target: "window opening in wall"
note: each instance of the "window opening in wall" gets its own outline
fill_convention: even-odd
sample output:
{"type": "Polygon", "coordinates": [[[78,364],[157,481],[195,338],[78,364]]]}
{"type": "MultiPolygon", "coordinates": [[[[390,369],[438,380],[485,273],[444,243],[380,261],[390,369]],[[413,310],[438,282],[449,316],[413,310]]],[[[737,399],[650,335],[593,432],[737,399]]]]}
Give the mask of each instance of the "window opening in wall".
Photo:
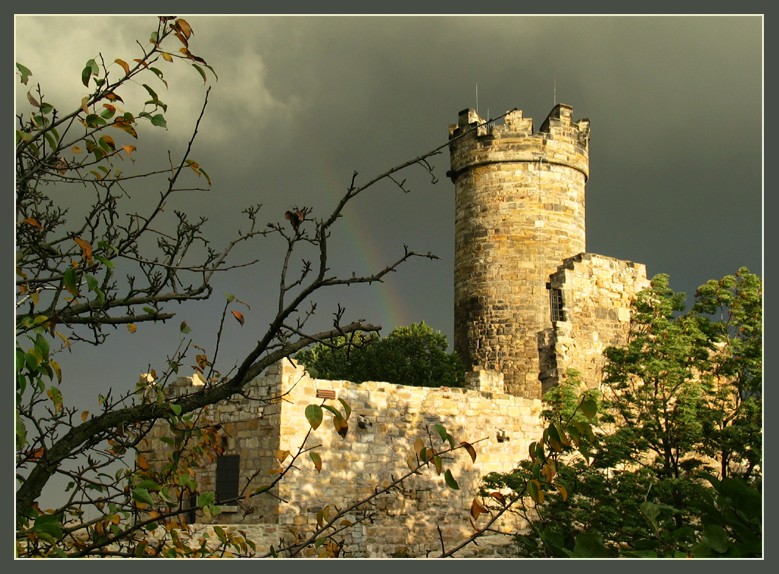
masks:
{"type": "Polygon", "coordinates": [[[217,458],[216,465],[216,504],[222,504],[230,500],[230,504],[234,504],[238,496],[240,455],[222,455],[217,458]]]}
{"type": "Polygon", "coordinates": [[[557,288],[549,288],[551,317],[552,322],[565,321],[565,314],[563,308],[563,299],[562,290],[557,288]]]}

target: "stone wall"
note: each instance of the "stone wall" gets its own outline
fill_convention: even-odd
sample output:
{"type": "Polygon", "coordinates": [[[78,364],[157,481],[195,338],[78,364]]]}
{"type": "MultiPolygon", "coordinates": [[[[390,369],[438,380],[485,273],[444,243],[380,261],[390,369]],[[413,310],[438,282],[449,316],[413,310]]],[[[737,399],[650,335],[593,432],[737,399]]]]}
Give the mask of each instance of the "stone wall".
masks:
{"type": "MultiPolygon", "coordinates": [[[[493,471],[509,471],[527,454],[529,443],[539,437],[542,431],[540,420],[541,402],[503,393],[502,375],[483,371],[471,374],[471,389],[411,387],[380,382],[355,383],[312,379],[288,359],[275,365],[250,385],[247,394],[251,397],[283,396],[283,400],[268,405],[245,398],[223,402],[203,410],[208,419],[222,422],[228,454],[240,454],[241,486],[247,477],[256,475],[251,489],[272,481],[278,451],[298,452],[310,427],[305,415],[306,405],[323,403],[316,391],[329,391],[336,396],[324,403],[343,411],[342,399],[351,406],[348,434],[342,439],[332,427],[332,417],[326,410],[323,424],[306,441],[306,447],[316,446],[323,462],[320,472],[306,453],[280,483],[270,491],[221,514],[217,520],[224,525],[252,526],[270,545],[282,538],[291,539],[293,533],[310,531],[316,524],[318,512],[327,505],[345,507],[370,495],[373,490],[410,471],[406,460],[418,438],[441,450],[444,445],[432,426],[442,424],[458,445],[461,440],[471,443],[478,454],[474,462],[463,448],[444,457],[444,469],[450,469],[459,486],[459,490],[450,489],[432,467],[404,482],[402,491],[379,496],[374,505],[349,514],[352,526],[340,533],[347,557],[428,556],[440,551],[439,526],[448,548],[463,540],[473,533],[468,514],[482,476],[493,471]]],[[[497,553],[496,547],[510,542],[509,537],[499,537],[495,544],[470,546],[460,554],[497,553]]],[[[211,464],[197,474],[203,491],[213,489],[216,464],[211,464]]],[[[151,449],[162,455],[167,447],[158,440],[165,430],[159,430],[151,449]]],[[[197,386],[180,383],[179,392],[197,392],[197,386]]],[[[522,528],[522,523],[505,524],[508,529],[522,528]]]]}
{"type": "Polygon", "coordinates": [[[559,289],[562,294],[564,320],[556,321],[553,328],[543,333],[541,347],[546,346],[540,353],[547,359],[542,366],[541,378],[545,390],[561,380],[569,368],[580,372],[581,379],[588,387],[597,387],[601,384],[604,361],[603,353],[606,347],[626,344],[631,315],[631,306],[638,291],[649,287],[645,265],[588,253],[584,253],[567,259],[550,278],[550,289],[559,289]]]}

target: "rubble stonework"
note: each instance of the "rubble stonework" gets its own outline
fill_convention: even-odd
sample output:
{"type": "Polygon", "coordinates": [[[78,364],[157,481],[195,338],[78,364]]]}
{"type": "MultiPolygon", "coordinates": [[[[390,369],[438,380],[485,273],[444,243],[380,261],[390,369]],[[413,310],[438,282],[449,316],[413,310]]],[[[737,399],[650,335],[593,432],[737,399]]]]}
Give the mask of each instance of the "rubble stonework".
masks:
{"type": "Polygon", "coordinates": [[[631,316],[630,308],[638,291],[649,287],[645,265],[587,253],[583,253],[567,259],[550,278],[550,288],[561,290],[563,320],[554,321],[552,326],[542,337],[549,348],[539,350],[540,356],[550,357],[551,361],[542,362],[540,376],[544,392],[562,380],[570,369],[577,371],[582,382],[590,388],[596,388],[601,384],[604,361],[603,353],[606,347],[626,344],[626,336],[631,316]]]}
{"type": "MultiPolygon", "coordinates": [[[[322,404],[316,390],[334,391],[336,397],[324,403],[343,411],[339,398],[350,404],[349,430],[343,439],[334,431],[329,413],[306,445],[318,445],[323,465],[319,472],[306,454],[271,492],[245,500],[233,507],[224,507],[218,518],[220,525],[239,525],[261,535],[256,542],[279,547],[279,540],[294,540],[294,533],[311,531],[317,524],[317,514],[326,504],[342,507],[371,495],[375,488],[410,471],[406,460],[418,438],[442,450],[445,444],[433,428],[440,423],[457,442],[471,442],[477,453],[475,462],[463,448],[444,457],[443,467],[452,471],[460,490],[450,489],[432,467],[405,482],[402,491],[379,496],[374,505],[347,515],[354,525],[340,533],[347,556],[365,557],[434,555],[441,550],[438,527],[448,548],[473,534],[468,513],[484,474],[509,470],[528,453],[529,443],[543,432],[540,421],[541,401],[513,396],[502,391],[500,375],[482,372],[480,379],[489,385],[489,392],[476,389],[414,387],[378,382],[357,383],[313,379],[290,360],[282,360],[252,382],[245,394],[257,398],[284,397],[270,405],[246,398],[224,401],[203,409],[202,421],[220,421],[226,441],[224,455],[240,455],[241,488],[247,477],[256,476],[250,490],[271,482],[278,464],[277,451],[297,451],[310,427],[304,411],[309,404],[322,404]],[[376,514],[362,523],[367,512],[376,514]]],[[[166,424],[156,426],[145,455],[151,464],[164,464],[166,424]]],[[[199,488],[204,492],[214,490],[216,463],[198,473],[199,488]]],[[[465,548],[459,556],[499,552],[495,544],[483,545],[465,548]]],[[[200,388],[189,379],[179,379],[175,393],[197,392],[200,388]]],[[[498,546],[505,546],[511,538],[499,537],[498,546]]],[[[508,528],[522,528],[522,523],[505,523],[508,528]]],[[[203,521],[198,512],[194,522],[203,521]]]]}

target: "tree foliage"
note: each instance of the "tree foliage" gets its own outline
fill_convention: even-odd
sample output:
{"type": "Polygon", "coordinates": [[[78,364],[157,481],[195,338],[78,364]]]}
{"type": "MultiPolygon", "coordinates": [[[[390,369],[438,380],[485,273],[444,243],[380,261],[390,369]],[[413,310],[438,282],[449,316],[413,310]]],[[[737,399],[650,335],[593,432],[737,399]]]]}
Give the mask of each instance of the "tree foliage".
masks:
{"type": "MultiPolygon", "coordinates": [[[[183,515],[197,509],[206,517],[218,516],[220,509],[213,492],[203,492],[196,483],[197,469],[212,462],[221,453],[220,422],[204,419],[203,408],[235,395],[271,365],[316,342],[338,336],[379,331],[379,327],[363,322],[343,323],[344,308],[336,309],[332,329],[314,333],[307,328],[316,308],[314,295],[333,286],[375,283],[413,257],[436,258],[404,248],[395,261],[368,274],[343,277],[331,273],[329,239],[347,204],[380,181],[389,180],[408,191],[394,175],[414,165],[433,175],[428,159],[447,147],[447,143],[362,182],[355,171],[343,195],[330,213],[318,218],[307,206],[291,206],[283,221],[259,222],[261,205],[245,208],[246,226],[222,249],[211,246],[204,217],[194,220],[176,204],[182,194],[213,184],[205,166],[190,156],[208,102],[209,88],[204,89],[202,107],[183,152],[168,155],[168,167],[159,171],[138,169],[132,162],[145,130],[166,127],[166,66],[186,64],[207,84],[217,75],[204,59],[191,52],[194,32],[185,19],[162,16],[136,58],[105,59],[101,53],[87,61],[78,80],[88,91],[82,100],[59,105],[49,101],[41,84],[31,85],[35,72],[18,62],[16,68],[20,82],[29,87],[26,110],[16,117],[16,402],[16,551],[18,556],[85,556],[150,557],[253,555],[256,550],[243,534],[216,529],[217,546],[188,545],[183,515]],[[280,278],[270,322],[257,330],[237,308],[242,301],[228,294],[220,317],[215,317],[215,342],[197,345],[184,322],[164,364],[151,367],[129,391],[117,392],[108,386],[99,397],[95,411],[77,409],[68,398],[68,377],[56,359],[59,352],[80,353],[86,344],[102,345],[112,328],[123,325],[132,334],[140,323],[159,323],[175,317],[170,304],[206,299],[211,295],[213,275],[256,263],[280,278]],[[269,237],[280,239],[285,252],[277,271],[258,261],[233,261],[231,255],[238,244],[269,237]],[[253,329],[252,343],[235,365],[224,365],[218,350],[229,317],[234,328],[253,329]],[[139,445],[158,423],[167,427],[168,462],[160,468],[150,465],[139,445]],[[171,384],[184,365],[193,365],[202,384],[196,392],[181,397],[173,392],[171,384]],[[133,209],[133,182],[141,181],[145,191],[158,187],[156,199],[145,212],[133,209]],[[57,477],[67,483],[55,508],[43,508],[40,495],[57,477]],[[89,190],[93,199],[82,213],[69,210],[67,189],[89,190]],[[142,88],[141,104],[132,95],[134,86],[142,88]]],[[[303,543],[284,550],[294,556],[309,546],[333,549],[344,511],[333,511],[303,543]]],[[[296,453],[281,457],[277,481],[296,468],[295,463],[306,452],[316,465],[318,454],[303,441],[296,453]]],[[[348,432],[348,405],[344,404],[333,426],[338,434],[348,432]]],[[[410,475],[441,458],[427,451],[410,469],[410,475]]],[[[268,489],[249,483],[242,496],[268,496],[268,489]]],[[[276,395],[262,400],[272,404],[285,398],[276,395]]],[[[470,447],[451,444],[447,452],[470,447]]],[[[407,476],[390,485],[395,489],[407,476]]]]}
{"type": "Polygon", "coordinates": [[[762,556],[762,285],[759,278],[742,267],[736,274],[708,282],[697,290],[694,305],[686,313],[683,308],[684,295],[670,289],[667,275],[656,275],[649,288],[637,295],[627,345],[606,349],[607,364],[601,389],[581,394],[576,376],[545,395],[547,428],[543,439],[531,446],[531,459],[520,464],[515,472],[485,476],[485,488],[510,489],[513,506],[524,515],[530,527],[516,536],[518,555],[530,557],[749,557],[762,556]]]}
{"type": "Polygon", "coordinates": [[[358,383],[366,381],[381,381],[404,385],[437,387],[442,386],[463,387],[465,370],[458,355],[447,352],[446,336],[422,322],[407,326],[395,328],[387,337],[381,338],[375,333],[353,333],[347,336],[336,337],[300,352],[296,357],[314,377],[335,380],[347,380],[358,383]]]}

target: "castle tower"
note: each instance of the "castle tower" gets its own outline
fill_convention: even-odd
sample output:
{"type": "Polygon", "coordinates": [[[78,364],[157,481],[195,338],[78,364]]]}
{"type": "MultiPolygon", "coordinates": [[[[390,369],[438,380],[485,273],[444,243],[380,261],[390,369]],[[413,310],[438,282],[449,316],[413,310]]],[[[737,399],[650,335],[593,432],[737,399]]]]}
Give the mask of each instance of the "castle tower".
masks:
{"type": "Polygon", "coordinates": [[[507,113],[502,124],[482,125],[485,121],[472,109],[460,111],[458,123],[449,127],[451,168],[448,174],[455,185],[455,310],[454,347],[469,368],[503,372],[508,393],[529,398],[541,398],[539,353],[543,334],[552,328],[552,312],[562,312],[555,304],[555,290],[550,290],[550,277],[565,259],[585,251],[585,186],[589,173],[589,121],[585,119],[574,122],[570,106],[560,104],[555,106],[538,131],[534,131],[532,119],[524,118],[520,109],[507,113]]]}

